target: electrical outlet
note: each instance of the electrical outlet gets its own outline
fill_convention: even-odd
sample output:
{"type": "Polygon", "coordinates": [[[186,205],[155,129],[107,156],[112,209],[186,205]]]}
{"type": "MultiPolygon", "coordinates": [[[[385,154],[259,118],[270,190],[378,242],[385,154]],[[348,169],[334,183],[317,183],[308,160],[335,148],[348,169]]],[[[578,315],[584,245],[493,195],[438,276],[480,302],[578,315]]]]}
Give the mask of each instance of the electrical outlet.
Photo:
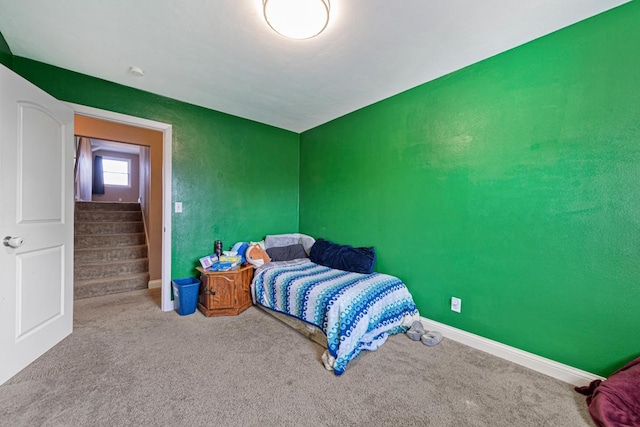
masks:
{"type": "Polygon", "coordinates": [[[452,311],[460,313],[461,311],[461,306],[462,300],[459,298],[455,297],[451,297],[451,309],[452,311]]]}
{"type": "Polygon", "coordinates": [[[183,213],[182,202],[175,202],[175,213],[183,213]]]}

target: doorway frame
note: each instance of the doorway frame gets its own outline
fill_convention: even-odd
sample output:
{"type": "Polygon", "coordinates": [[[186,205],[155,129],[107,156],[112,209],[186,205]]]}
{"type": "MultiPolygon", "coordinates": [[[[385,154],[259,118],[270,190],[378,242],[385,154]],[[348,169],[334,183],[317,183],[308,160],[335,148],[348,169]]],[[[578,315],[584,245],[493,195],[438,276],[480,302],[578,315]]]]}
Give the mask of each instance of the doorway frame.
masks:
{"type": "Polygon", "coordinates": [[[121,124],[163,132],[162,193],[162,245],[161,288],[161,309],[165,312],[174,310],[174,304],[171,298],[171,216],[172,153],[172,125],[165,123],[124,114],[73,103],[65,102],[73,110],[75,114],[121,124]]]}

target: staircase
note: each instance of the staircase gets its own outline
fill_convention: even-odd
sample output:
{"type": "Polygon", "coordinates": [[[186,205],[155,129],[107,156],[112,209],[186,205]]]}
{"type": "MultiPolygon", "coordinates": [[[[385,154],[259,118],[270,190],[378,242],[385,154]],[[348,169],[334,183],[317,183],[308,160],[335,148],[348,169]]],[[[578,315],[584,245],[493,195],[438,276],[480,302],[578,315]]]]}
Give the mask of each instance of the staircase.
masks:
{"type": "Polygon", "coordinates": [[[74,299],[78,299],[147,288],[149,279],[148,266],[148,256],[141,210],[139,203],[75,202],[75,242],[74,265],[74,299]]]}

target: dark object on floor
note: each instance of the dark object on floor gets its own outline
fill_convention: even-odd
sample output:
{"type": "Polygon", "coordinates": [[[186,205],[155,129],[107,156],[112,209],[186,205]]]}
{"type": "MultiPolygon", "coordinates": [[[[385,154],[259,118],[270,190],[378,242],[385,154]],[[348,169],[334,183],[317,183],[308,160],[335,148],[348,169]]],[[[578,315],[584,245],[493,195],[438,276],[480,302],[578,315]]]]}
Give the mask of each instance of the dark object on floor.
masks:
{"type": "Polygon", "coordinates": [[[640,427],[640,356],[615,372],[607,379],[603,381],[599,380],[592,381],[589,386],[575,388],[576,391],[586,396],[590,414],[597,426],[602,427],[640,427]]]}

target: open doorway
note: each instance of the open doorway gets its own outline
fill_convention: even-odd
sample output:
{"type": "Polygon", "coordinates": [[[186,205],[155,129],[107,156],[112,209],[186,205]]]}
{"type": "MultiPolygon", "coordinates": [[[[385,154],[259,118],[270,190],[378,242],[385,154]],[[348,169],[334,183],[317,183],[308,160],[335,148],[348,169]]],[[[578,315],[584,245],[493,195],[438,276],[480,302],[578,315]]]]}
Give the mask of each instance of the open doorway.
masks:
{"type": "MultiPolygon", "coordinates": [[[[173,310],[173,302],[170,297],[171,247],[171,212],[170,208],[171,196],[171,139],[172,129],[171,125],[83,106],[71,104],[75,112],[75,133],[94,140],[109,141],[116,143],[136,144],[143,147],[140,151],[140,158],[145,156],[145,147],[148,147],[148,161],[150,168],[147,172],[149,178],[144,177],[145,171],[139,174],[142,180],[148,179],[150,185],[146,195],[141,184],[140,200],[147,198],[149,239],[149,270],[152,286],[162,286],[161,306],[163,311],[173,310]]],[[[140,165],[145,164],[145,159],[141,159],[140,165]]]]}
{"type": "Polygon", "coordinates": [[[98,202],[139,202],[144,220],[148,246],[149,274],[149,287],[161,287],[162,245],[162,154],[163,137],[162,132],[104,120],[92,117],[75,115],[75,133],[80,145],[79,156],[81,161],[88,147],[91,157],[91,162],[79,161],[77,175],[81,177],[91,175],[88,185],[79,181],[76,200],[98,202]],[[123,185],[101,181],[111,176],[116,176],[119,171],[124,179],[123,185]],[[92,186],[91,198],[87,200],[87,191],[83,187],[92,186]],[[89,174],[81,170],[88,165],[93,171],[89,174]],[[100,168],[100,173],[96,173],[96,166],[100,168]]]}
{"type": "Polygon", "coordinates": [[[150,146],[127,143],[76,135],[75,199],[74,240],[74,300],[129,291],[161,287],[161,250],[162,234],[159,228],[154,236],[149,214],[161,213],[161,204],[157,200],[157,207],[151,205],[150,195],[153,184],[151,178],[150,146]]]}

